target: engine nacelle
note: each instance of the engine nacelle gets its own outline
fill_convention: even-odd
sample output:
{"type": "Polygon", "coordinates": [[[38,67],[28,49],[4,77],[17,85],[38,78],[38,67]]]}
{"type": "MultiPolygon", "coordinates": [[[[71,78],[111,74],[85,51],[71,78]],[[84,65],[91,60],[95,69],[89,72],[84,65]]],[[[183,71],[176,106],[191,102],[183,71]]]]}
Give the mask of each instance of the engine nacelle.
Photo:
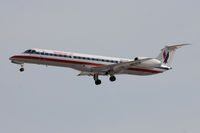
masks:
{"type": "MultiPolygon", "coordinates": [[[[144,61],[137,65],[137,66],[142,67],[149,67],[153,68],[156,67],[160,67],[161,65],[161,61],[157,59],[152,59],[144,61]]],[[[137,57],[136,56],[135,61],[138,60],[142,59],[146,59],[148,57],[137,57]]]]}

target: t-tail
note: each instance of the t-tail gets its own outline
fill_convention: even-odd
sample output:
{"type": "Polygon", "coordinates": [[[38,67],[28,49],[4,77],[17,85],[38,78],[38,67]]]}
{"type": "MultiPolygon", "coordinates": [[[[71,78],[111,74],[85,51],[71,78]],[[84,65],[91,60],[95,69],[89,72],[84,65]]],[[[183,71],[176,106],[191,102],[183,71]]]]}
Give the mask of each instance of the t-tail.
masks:
{"type": "Polygon", "coordinates": [[[179,45],[165,46],[162,50],[161,48],[161,52],[157,58],[159,60],[163,63],[161,64],[169,67],[171,67],[172,59],[173,61],[174,54],[176,50],[177,49],[183,46],[189,45],[191,44],[177,44],[179,45]]]}

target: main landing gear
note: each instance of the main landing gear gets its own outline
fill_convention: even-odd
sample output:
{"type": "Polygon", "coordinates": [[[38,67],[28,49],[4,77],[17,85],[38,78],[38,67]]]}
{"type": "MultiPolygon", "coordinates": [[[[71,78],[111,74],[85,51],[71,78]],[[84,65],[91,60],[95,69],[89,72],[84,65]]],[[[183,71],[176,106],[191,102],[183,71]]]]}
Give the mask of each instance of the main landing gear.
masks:
{"type": "Polygon", "coordinates": [[[114,82],[116,79],[116,77],[114,76],[110,76],[109,80],[112,82],[114,82]]]}
{"type": "Polygon", "coordinates": [[[98,79],[98,74],[95,74],[94,77],[95,83],[96,85],[100,85],[101,84],[101,80],[98,79]]]}
{"type": "MultiPolygon", "coordinates": [[[[95,82],[96,85],[100,85],[101,84],[101,80],[99,80],[98,76],[100,75],[96,74],[95,74],[93,78],[94,78],[95,82]]],[[[109,80],[112,82],[116,81],[116,77],[113,75],[111,76],[110,76],[109,80]]]]}
{"type": "Polygon", "coordinates": [[[99,79],[95,81],[96,86],[97,85],[100,85],[101,83],[101,79],[100,81],[99,79]]]}
{"type": "Polygon", "coordinates": [[[24,70],[23,66],[25,65],[23,64],[21,64],[20,72],[23,72],[24,70]]]}

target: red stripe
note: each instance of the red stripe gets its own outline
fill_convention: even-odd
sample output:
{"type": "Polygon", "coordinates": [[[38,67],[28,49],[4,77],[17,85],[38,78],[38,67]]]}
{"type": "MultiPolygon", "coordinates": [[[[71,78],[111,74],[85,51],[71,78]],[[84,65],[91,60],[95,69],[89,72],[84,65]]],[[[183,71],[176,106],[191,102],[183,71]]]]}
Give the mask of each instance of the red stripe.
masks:
{"type": "Polygon", "coordinates": [[[128,70],[139,71],[152,73],[158,74],[156,73],[163,73],[160,71],[150,70],[137,68],[128,68],[128,70]]]}
{"type": "Polygon", "coordinates": [[[67,63],[78,64],[85,65],[100,66],[105,65],[103,64],[99,64],[86,62],[74,61],[67,60],[55,59],[51,58],[47,58],[41,57],[43,58],[39,57],[27,56],[14,56],[10,58],[14,58],[29,59],[36,60],[49,61],[58,62],[67,63]]]}
{"type": "MultiPolygon", "coordinates": [[[[99,66],[103,66],[104,64],[91,63],[87,62],[74,61],[66,60],[57,59],[47,58],[41,57],[25,56],[12,56],[11,59],[19,58],[20,60],[20,58],[23,59],[28,59],[37,60],[50,61],[57,62],[68,63],[77,64],[84,65],[99,66]]],[[[128,70],[137,71],[146,72],[158,74],[156,73],[162,73],[162,71],[149,70],[145,69],[135,68],[128,68],[128,70]]]]}

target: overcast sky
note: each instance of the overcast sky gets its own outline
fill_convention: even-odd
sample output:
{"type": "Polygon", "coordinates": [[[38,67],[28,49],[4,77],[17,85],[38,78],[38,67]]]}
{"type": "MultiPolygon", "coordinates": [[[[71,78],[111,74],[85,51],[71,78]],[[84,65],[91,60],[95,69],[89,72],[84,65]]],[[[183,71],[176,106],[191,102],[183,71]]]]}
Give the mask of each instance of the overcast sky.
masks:
{"type": "Polygon", "coordinates": [[[0,132],[5,133],[113,133],[200,133],[200,88],[199,86],[200,66],[199,60],[200,54],[200,0],[194,0],[97,0],[0,0],[0,44],[1,54],[0,58],[1,62],[0,78],[0,132]],[[19,72],[20,65],[11,64],[8,58],[13,55],[20,53],[29,48],[38,48],[51,49],[109,56],[128,58],[134,58],[137,56],[143,56],[156,57],[164,46],[170,44],[178,44],[180,43],[190,43],[194,45],[183,47],[177,51],[172,65],[173,69],[165,73],[157,75],[144,77],[137,76],[119,75],[116,82],[112,83],[108,80],[108,77],[100,77],[103,83],[99,86],[95,85],[92,77],[77,77],[78,71],[67,68],[48,67],[44,66],[26,64],[24,73],[19,72]]]}

